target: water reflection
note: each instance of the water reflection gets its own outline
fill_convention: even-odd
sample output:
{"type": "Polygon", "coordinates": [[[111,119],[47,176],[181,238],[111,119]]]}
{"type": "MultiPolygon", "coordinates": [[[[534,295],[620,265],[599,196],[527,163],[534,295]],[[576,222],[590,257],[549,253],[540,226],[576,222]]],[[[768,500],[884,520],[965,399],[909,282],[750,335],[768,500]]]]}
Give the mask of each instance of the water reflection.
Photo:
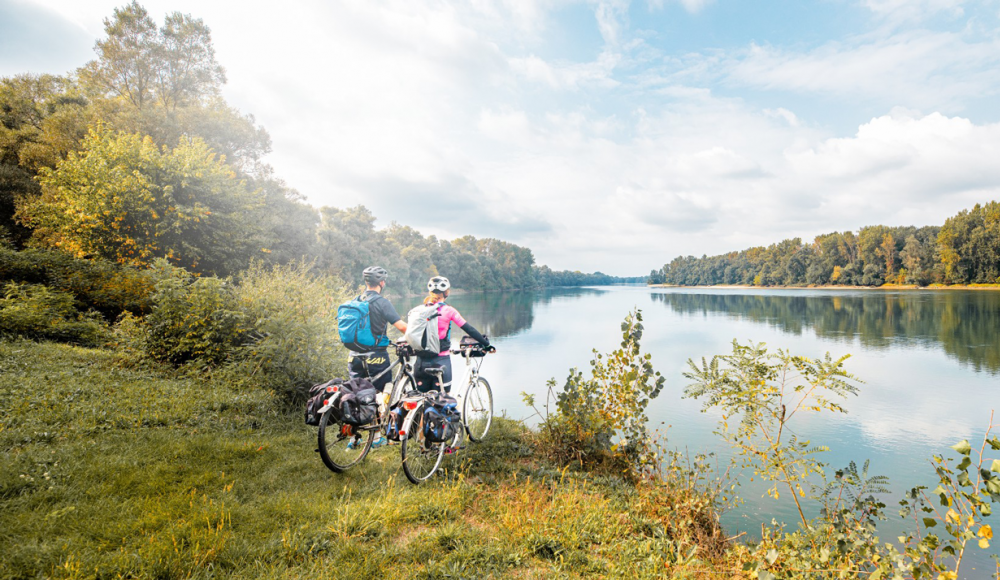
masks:
{"type": "MultiPolygon", "coordinates": [[[[572,299],[603,294],[608,290],[597,288],[555,288],[535,291],[498,292],[457,294],[450,297],[447,302],[454,306],[472,325],[491,338],[511,337],[530,329],[534,322],[535,309],[561,299],[572,299]]],[[[418,303],[423,297],[408,297],[397,300],[397,307],[404,318],[406,312],[418,303]]]]}
{"type": "Polygon", "coordinates": [[[680,314],[719,314],[766,324],[798,336],[810,329],[820,338],[845,341],[857,340],[866,347],[880,350],[899,343],[917,344],[941,348],[950,356],[978,371],[1000,372],[1000,294],[992,292],[962,291],[867,292],[807,294],[792,295],[779,293],[743,294],[725,292],[693,294],[682,291],[652,293],[652,298],[680,314]]]}

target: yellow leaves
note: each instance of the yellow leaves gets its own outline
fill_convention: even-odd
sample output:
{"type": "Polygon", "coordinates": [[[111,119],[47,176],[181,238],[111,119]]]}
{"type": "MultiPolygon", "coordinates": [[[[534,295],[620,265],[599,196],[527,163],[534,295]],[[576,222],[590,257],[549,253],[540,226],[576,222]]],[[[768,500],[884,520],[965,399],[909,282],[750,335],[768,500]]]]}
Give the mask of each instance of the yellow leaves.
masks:
{"type": "Polygon", "coordinates": [[[988,539],[986,540],[992,539],[993,535],[992,529],[990,525],[986,524],[981,526],[977,534],[981,538],[988,539]]]}
{"type": "Polygon", "coordinates": [[[947,523],[960,524],[961,519],[959,514],[953,509],[949,509],[946,515],[945,519],[947,523]]]}

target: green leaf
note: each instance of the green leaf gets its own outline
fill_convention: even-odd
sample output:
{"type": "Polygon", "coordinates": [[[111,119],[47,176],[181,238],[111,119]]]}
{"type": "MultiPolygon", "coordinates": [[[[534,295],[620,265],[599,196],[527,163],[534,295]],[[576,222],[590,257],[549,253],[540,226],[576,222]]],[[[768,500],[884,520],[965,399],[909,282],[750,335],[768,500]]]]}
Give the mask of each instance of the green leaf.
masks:
{"type": "Polygon", "coordinates": [[[962,440],[962,441],[950,447],[957,452],[963,455],[968,455],[971,451],[971,446],[967,440],[962,440]]]}
{"type": "Polygon", "coordinates": [[[993,460],[990,470],[996,473],[1000,473],[1000,460],[993,460]]]}
{"type": "Polygon", "coordinates": [[[757,571],[757,576],[758,580],[775,580],[775,576],[771,573],[767,571],[763,570],[757,571]]]}
{"type": "Polygon", "coordinates": [[[768,564],[773,564],[778,558],[779,554],[777,550],[773,549],[766,554],[765,558],[768,564]]]}
{"type": "Polygon", "coordinates": [[[924,526],[928,528],[932,528],[936,526],[937,524],[937,520],[933,518],[922,518],[924,526]]]}

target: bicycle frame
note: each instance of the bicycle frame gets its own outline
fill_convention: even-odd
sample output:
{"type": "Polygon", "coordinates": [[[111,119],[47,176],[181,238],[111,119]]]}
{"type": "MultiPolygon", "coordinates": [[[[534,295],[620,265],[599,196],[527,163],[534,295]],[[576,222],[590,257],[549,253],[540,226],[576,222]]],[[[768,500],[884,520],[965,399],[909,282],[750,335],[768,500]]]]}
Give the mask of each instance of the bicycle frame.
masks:
{"type": "MultiPolygon", "coordinates": [[[[483,363],[485,357],[476,359],[472,357],[465,357],[466,369],[460,384],[460,388],[455,391],[460,394],[463,399],[468,393],[472,386],[479,377],[479,371],[483,363]]],[[[459,350],[452,353],[459,354],[463,351],[459,350]]]]}

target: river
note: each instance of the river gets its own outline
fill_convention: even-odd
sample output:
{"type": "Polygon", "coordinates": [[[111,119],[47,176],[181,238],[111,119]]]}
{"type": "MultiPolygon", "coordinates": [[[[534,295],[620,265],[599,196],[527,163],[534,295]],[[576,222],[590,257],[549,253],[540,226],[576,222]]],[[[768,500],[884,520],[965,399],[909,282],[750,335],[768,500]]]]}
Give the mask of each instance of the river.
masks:
{"type": "MultiPolygon", "coordinates": [[[[902,490],[918,485],[937,486],[930,460],[933,454],[955,454],[947,447],[967,438],[977,450],[993,409],[1000,414],[1000,291],[767,290],[743,289],[655,288],[640,286],[612,286],[522,292],[455,295],[449,300],[471,323],[493,338],[499,353],[487,359],[482,371],[493,387],[497,411],[519,420],[532,414],[522,401],[522,391],[544,401],[547,379],[554,378],[560,386],[572,367],[588,370],[593,348],[606,353],[618,347],[621,339],[620,324],[630,309],[642,309],[645,331],[641,346],[667,380],[665,389],[647,410],[653,427],[667,426],[667,447],[694,452],[713,452],[724,465],[732,452],[714,432],[719,416],[716,412],[701,413],[701,402],[683,398],[687,360],[731,352],[731,340],[760,342],[810,357],[851,354],[846,370],[864,381],[857,396],[844,401],[848,414],[804,414],[791,426],[799,437],[830,448],[823,458],[833,469],[870,460],[870,474],[890,475],[892,493],[883,500],[894,517],[880,528],[885,538],[893,538],[904,526],[895,515],[902,490]]],[[[773,518],[794,525],[798,519],[791,502],[761,497],[763,489],[745,473],[738,476],[745,505],[724,515],[727,530],[754,532],[773,518]]],[[[986,552],[995,553],[998,542],[985,552],[971,542],[969,567],[962,566],[969,578],[987,577],[971,570],[995,569],[986,552]]],[[[463,361],[455,358],[456,376],[463,361]]]]}

